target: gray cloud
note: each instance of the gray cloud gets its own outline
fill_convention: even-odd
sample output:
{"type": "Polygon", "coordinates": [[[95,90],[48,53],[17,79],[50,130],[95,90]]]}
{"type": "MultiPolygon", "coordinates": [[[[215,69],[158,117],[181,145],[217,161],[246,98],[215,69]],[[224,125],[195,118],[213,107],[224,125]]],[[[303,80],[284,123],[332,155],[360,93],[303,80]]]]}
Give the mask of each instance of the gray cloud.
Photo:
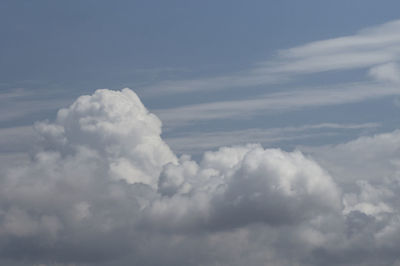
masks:
{"type": "Polygon", "coordinates": [[[400,246],[399,199],[399,135],[397,131],[373,137],[366,137],[341,145],[311,150],[286,152],[279,149],[265,149],[257,144],[227,147],[211,152],[205,152],[201,160],[195,161],[185,154],[178,159],[161,138],[161,121],[147,110],[133,91],[126,89],[121,91],[99,90],[90,96],[81,96],[70,106],[59,111],[56,120],[35,123],[38,139],[32,142],[30,157],[15,157],[16,162],[9,166],[4,163],[0,172],[0,263],[11,265],[246,265],[395,265],[400,246]]]}

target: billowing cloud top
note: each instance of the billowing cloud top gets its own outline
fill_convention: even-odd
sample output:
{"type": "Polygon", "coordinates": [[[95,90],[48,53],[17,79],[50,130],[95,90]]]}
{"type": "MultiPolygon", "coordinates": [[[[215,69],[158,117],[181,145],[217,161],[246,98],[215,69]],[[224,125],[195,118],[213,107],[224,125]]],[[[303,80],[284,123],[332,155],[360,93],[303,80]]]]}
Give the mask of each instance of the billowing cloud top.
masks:
{"type": "Polygon", "coordinates": [[[130,183],[142,183],[155,187],[162,167],[165,163],[176,162],[175,157],[169,148],[160,138],[161,130],[161,121],[154,115],[148,112],[134,92],[128,89],[122,91],[98,90],[91,96],[81,96],[68,108],[59,110],[55,123],[37,123],[36,127],[40,133],[49,144],[50,149],[55,148],[64,155],[72,154],[80,149],[87,149],[101,157],[106,164],[111,178],[122,179],[130,183]]]}
{"type": "Polygon", "coordinates": [[[398,144],[398,132],[345,144],[327,151],[321,150],[313,153],[317,161],[299,151],[287,152],[277,149],[265,149],[255,144],[220,148],[216,151],[206,152],[198,163],[185,154],[178,159],[161,138],[161,121],[145,108],[133,91],[126,89],[121,91],[99,90],[90,96],[81,96],[68,108],[60,110],[54,122],[41,122],[34,125],[40,138],[40,147],[33,147],[31,159],[1,171],[0,188],[0,262],[12,265],[50,264],[103,265],[364,265],[394,264],[400,247],[399,230],[399,162],[393,158],[384,176],[373,176],[350,170],[351,164],[340,162],[344,154],[354,154],[357,163],[368,164],[368,158],[376,159],[373,154],[397,156],[399,151],[387,143],[398,144]],[[377,150],[381,143],[389,149],[377,150]]]}

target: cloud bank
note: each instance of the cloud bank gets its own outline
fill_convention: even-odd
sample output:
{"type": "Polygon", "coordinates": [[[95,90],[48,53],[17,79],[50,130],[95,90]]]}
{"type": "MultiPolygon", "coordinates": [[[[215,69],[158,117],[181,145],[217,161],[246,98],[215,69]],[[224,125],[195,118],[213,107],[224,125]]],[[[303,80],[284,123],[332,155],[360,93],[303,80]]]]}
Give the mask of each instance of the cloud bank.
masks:
{"type": "Polygon", "coordinates": [[[161,121],[146,109],[133,91],[125,89],[121,91],[99,90],[90,96],[81,96],[70,106],[59,111],[55,120],[35,123],[35,127],[39,141],[32,145],[29,158],[19,161],[17,166],[3,167],[0,172],[0,263],[10,265],[202,265],[400,265],[400,261],[396,261],[400,247],[399,184],[400,170],[399,155],[400,139],[398,131],[357,140],[337,146],[304,153],[297,151],[288,152],[278,149],[266,149],[256,144],[226,147],[204,153],[201,161],[195,161],[185,154],[178,158],[161,138],[161,121]]]}

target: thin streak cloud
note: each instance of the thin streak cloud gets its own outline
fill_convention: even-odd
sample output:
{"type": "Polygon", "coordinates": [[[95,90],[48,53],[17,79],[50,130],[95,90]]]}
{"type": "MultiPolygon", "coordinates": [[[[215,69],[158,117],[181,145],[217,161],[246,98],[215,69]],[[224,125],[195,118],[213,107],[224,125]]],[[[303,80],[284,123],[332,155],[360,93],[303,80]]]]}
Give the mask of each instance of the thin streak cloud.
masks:
{"type": "Polygon", "coordinates": [[[374,130],[381,126],[377,123],[351,124],[323,123],[322,124],[306,125],[295,127],[271,128],[256,128],[239,130],[204,132],[192,132],[181,135],[177,134],[171,137],[167,137],[165,140],[173,149],[175,151],[179,153],[200,153],[210,149],[214,149],[222,146],[226,146],[251,143],[260,143],[264,145],[274,145],[281,144],[286,141],[291,141],[303,139],[314,139],[323,136],[330,136],[340,134],[339,131],[360,130],[374,130]],[[330,130],[328,131],[320,131],[322,130],[330,130]]]}
{"type": "Polygon", "coordinates": [[[342,84],[331,87],[315,89],[301,89],[284,92],[265,94],[253,99],[213,102],[198,104],[166,109],[153,110],[160,116],[167,125],[178,126],[205,120],[248,118],[257,114],[268,113],[285,112],[308,108],[354,103],[366,100],[391,96],[400,94],[400,88],[394,85],[386,86],[378,83],[372,84],[368,83],[364,84],[362,83],[356,84],[353,83],[349,84],[342,84]]]}

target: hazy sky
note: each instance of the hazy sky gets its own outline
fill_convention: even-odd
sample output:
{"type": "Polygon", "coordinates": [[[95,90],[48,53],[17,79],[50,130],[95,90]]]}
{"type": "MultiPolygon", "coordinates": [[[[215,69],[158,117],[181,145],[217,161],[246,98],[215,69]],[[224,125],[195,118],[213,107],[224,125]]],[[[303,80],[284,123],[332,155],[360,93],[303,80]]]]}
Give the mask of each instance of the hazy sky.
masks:
{"type": "Polygon", "coordinates": [[[0,3],[0,265],[342,265],[400,265],[400,130],[400,3],[396,1],[343,0],[337,1],[306,0],[256,1],[88,1],[5,1],[0,3]]]}

